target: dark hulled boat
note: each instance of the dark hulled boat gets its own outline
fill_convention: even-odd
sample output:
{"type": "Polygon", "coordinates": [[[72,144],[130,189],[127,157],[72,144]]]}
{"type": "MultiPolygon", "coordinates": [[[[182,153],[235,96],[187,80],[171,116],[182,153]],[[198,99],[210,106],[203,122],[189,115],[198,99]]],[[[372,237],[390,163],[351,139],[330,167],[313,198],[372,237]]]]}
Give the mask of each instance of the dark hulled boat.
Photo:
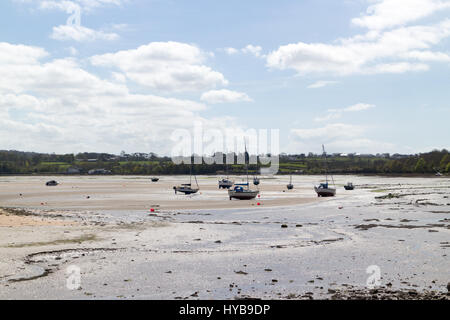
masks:
{"type": "MultiPolygon", "coordinates": [[[[327,157],[324,146],[322,145],[323,150],[323,154],[325,158],[326,179],[326,183],[321,183],[317,186],[314,187],[315,190],[319,198],[320,197],[331,197],[336,195],[336,188],[329,185],[328,178],[328,170],[327,157]]],[[[332,176],[330,175],[332,180],[334,186],[334,180],[332,176]]]]}
{"type": "Polygon", "coordinates": [[[178,186],[174,186],[173,188],[175,192],[176,195],[178,192],[183,193],[186,195],[194,194],[198,192],[199,190],[199,188],[197,180],[195,174],[194,176],[196,184],[197,187],[195,188],[192,187],[192,165],[191,163],[190,172],[190,182],[187,184],[182,184],[178,186]]]}
{"type": "Polygon", "coordinates": [[[345,190],[354,190],[355,187],[354,186],[351,182],[349,182],[345,185],[344,186],[345,190]]]}
{"type": "Polygon", "coordinates": [[[288,185],[287,184],[287,189],[290,190],[291,190],[295,187],[294,186],[292,183],[292,174],[290,177],[290,181],[288,185]]]}

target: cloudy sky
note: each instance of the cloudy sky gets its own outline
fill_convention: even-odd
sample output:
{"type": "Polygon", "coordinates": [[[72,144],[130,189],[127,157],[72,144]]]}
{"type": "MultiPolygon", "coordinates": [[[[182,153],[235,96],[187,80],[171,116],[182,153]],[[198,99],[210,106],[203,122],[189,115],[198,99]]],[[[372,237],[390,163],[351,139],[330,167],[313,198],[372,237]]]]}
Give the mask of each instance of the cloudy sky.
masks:
{"type": "Polygon", "coordinates": [[[151,152],[169,155],[173,144],[169,137],[178,128],[190,129],[196,122],[218,130],[280,129],[280,151],[292,153],[318,152],[324,142],[329,152],[389,152],[412,153],[450,147],[450,0],[315,0],[281,1],[139,0],[2,0],[0,4],[0,149],[46,152],[151,152]]]}

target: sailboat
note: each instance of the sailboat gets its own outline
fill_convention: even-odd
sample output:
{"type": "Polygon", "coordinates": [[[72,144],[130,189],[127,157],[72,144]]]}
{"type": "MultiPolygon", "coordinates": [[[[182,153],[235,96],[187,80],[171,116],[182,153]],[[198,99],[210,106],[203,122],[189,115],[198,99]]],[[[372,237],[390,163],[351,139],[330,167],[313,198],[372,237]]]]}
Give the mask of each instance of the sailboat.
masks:
{"type": "Polygon", "coordinates": [[[292,173],[290,176],[290,181],[288,185],[287,184],[287,189],[290,190],[291,190],[295,187],[294,186],[292,183],[292,173]]]}
{"type": "MultiPolygon", "coordinates": [[[[328,197],[335,196],[336,192],[336,188],[334,187],[330,187],[328,181],[328,167],[327,158],[324,146],[322,144],[323,152],[324,157],[325,155],[326,175],[326,182],[324,183],[320,183],[319,186],[315,186],[314,188],[319,198],[320,197],[328,197]]],[[[332,176],[330,175],[332,179],[334,186],[334,180],[332,176]]]]}
{"type": "Polygon", "coordinates": [[[259,194],[259,190],[252,190],[249,188],[248,169],[248,165],[247,161],[248,153],[247,154],[246,143],[245,145],[245,163],[246,167],[247,183],[235,184],[234,183],[234,187],[232,190],[228,190],[228,194],[231,201],[234,197],[234,199],[245,200],[249,200],[253,199],[259,194]]]}
{"type": "Polygon", "coordinates": [[[218,183],[219,185],[219,189],[228,189],[232,187],[234,183],[233,181],[229,179],[228,172],[228,165],[226,165],[226,168],[227,178],[225,178],[221,180],[220,179],[218,183]]]}
{"type": "MultiPolygon", "coordinates": [[[[253,183],[256,187],[257,186],[260,184],[260,180],[257,176],[256,174],[253,179],[253,183]]],[[[256,169],[257,171],[258,173],[258,164],[256,169]]]]}
{"type": "Polygon", "coordinates": [[[194,176],[197,188],[193,188],[192,185],[192,165],[191,163],[190,172],[190,180],[189,184],[182,184],[179,186],[174,186],[173,188],[175,192],[176,195],[178,191],[179,192],[183,193],[186,195],[194,194],[198,192],[199,190],[199,188],[197,180],[195,174],[194,176]]]}

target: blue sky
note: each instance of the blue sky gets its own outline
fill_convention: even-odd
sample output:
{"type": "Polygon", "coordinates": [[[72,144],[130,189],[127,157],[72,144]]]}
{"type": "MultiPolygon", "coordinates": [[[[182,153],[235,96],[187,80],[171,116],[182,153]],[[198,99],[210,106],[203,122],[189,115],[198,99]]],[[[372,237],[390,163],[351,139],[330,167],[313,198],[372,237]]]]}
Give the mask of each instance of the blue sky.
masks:
{"type": "Polygon", "coordinates": [[[100,151],[117,153],[121,151],[169,153],[174,143],[169,138],[173,131],[180,128],[190,129],[194,123],[202,122],[205,128],[244,130],[251,129],[280,129],[280,151],[292,153],[318,152],[324,142],[329,152],[387,152],[414,153],[449,147],[450,90],[450,0],[369,0],[243,1],[197,1],[83,0],[62,1],[40,0],[4,0],[0,5],[0,149],[52,152],[100,151]],[[79,11],[80,25],[69,17],[76,17],[79,11]]]}

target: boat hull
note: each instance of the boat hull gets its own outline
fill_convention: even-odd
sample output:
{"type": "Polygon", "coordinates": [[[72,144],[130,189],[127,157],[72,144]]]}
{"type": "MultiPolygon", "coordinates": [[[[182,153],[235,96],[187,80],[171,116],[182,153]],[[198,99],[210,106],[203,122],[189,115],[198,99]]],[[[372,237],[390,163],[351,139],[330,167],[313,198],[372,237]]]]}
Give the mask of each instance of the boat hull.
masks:
{"type": "Polygon", "coordinates": [[[228,192],[230,199],[246,200],[250,200],[256,198],[256,197],[259,193],[259,191],[240,191],[238,192],[233,190],[229,190],[228,192]]]}
{"type": "Polygon", "coordinates": [[[234,182],[230,181],[219,181],[219,189],[227,189],[231,188],[234,184],[234,182]]]}
{"type": "Polygon", "coordinates": [[[354,190],[354,186],[344,186],[345,190],[354,190]]]}
{"type": "Polygon", "coordinates": [[[291,184],[288,184],[287,187],[288,190],[291,190],[295,187],[291,184]]]}
{"type": "Polygon", "coordinates": [[[198,192],[199,190],[200,189],[187,188],[175,187],[174,186],[175,194],[180,193],[182,193],[186,195],[194,194],[198,192]]]}
{"type": "Polygon", "coordinates": [[[315,187],[315,190],[318,196],[321,197],[332,197],[336,195],[336,189],[330,188],[321,188],[315,187]]]}

